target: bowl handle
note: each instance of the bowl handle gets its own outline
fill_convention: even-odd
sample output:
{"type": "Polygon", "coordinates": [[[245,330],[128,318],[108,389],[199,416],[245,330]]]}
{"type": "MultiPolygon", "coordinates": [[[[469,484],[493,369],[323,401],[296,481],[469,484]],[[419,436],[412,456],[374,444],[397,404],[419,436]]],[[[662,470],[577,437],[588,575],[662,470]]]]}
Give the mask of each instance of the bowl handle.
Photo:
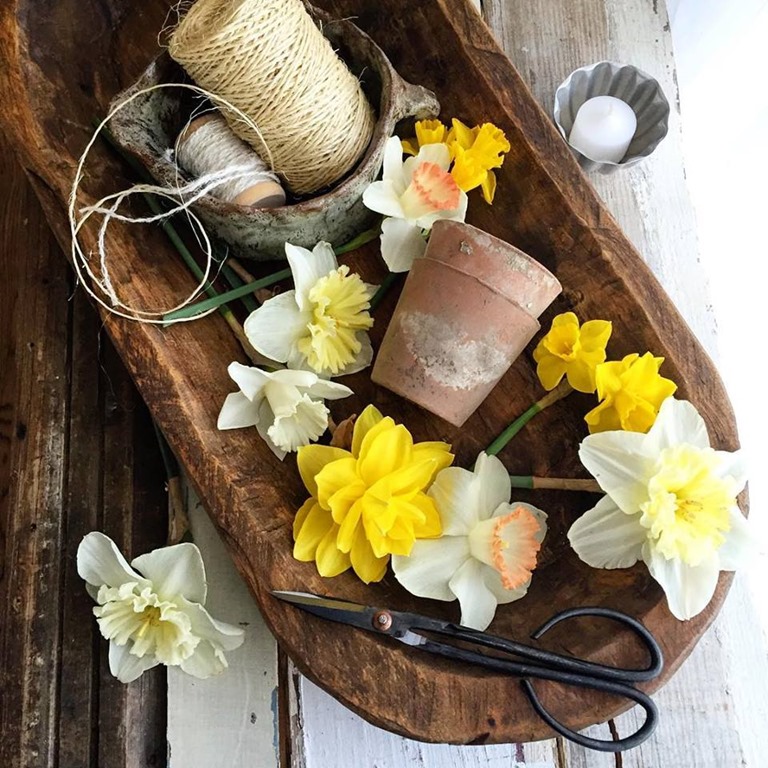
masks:
{"type": "Polygon", "coordinates": [[[393,114],[396,122],[407,117],[414,117],[418,119],[424,119],[437,117],[440,111],[440,105],[434,93],[422,86],[409,83],[395,74],[393,78],[392,88],[393,92],[393,114]]]}

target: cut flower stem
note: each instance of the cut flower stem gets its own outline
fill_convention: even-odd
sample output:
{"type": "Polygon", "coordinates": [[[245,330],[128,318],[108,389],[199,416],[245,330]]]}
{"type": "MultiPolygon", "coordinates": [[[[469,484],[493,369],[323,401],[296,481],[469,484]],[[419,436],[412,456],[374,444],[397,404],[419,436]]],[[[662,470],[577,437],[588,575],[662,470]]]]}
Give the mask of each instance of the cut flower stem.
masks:
{"type": "Polygon", "coordinates": [[[578,491],[594,493],[603,493],[603,492],[596,480],[590,479],[558,478],[554,478],[530,476],[522,476],[510,475],[511,487],[518,488],[538,490],[559,490],[578,491]]]}
{"type": "Polygon", "coordinates": [[[485,452],[489,455],[496,455],[511,441],[534,416],[556,402],[562,399],[574,391],[567,380],[563,379],[560,384],[531,406],[508,426],[488,447],[485,452]]]}

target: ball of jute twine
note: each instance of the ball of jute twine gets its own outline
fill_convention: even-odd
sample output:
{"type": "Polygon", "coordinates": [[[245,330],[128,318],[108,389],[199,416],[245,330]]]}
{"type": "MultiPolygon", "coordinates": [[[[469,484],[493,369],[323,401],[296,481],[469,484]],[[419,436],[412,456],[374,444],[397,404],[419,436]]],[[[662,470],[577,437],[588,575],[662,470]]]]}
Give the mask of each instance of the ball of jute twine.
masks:
{"type": "Polygon", "coordinates": [[[235,105],[258,126],[258,133],[219,103],[233,131],[256,150],[285,180],[287,186],[297,194],[308,194],[333,184],[353,167],[368,146],[374,127],[374,114],[357,80],[315,24],[300,0],[197,0],[170,37],[169,52],[198,85],[235,105]]]}

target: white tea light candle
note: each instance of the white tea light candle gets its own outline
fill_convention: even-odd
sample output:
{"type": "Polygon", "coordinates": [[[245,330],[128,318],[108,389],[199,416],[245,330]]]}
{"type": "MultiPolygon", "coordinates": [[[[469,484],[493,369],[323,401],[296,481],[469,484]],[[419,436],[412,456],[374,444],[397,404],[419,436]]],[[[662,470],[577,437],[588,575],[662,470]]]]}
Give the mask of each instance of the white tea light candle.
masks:
{"type": "Polygon", "coordinates": [[[586,101],[578,110],[568,141],[571,146],[593,161],[619,163],[625,155],[637,128],[637,118],[632,108],[623,100],[610,96],[597,96],[586,101]]]}

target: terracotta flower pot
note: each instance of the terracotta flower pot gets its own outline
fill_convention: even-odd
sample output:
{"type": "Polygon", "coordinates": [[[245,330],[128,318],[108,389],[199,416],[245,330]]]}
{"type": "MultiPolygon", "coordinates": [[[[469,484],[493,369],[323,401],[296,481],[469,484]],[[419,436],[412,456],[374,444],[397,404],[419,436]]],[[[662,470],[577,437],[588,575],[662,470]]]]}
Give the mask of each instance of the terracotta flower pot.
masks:
{"type": "Polygon", "coordinates": [[[371,379],[457,426],[461,426],[483,401],[540,328],[537,318],[561,291],[560,283],[549,271],[515,247],[467,224],[439,220],[433,227],[426,253],[414,262],[376,359],[371,379]]]}

